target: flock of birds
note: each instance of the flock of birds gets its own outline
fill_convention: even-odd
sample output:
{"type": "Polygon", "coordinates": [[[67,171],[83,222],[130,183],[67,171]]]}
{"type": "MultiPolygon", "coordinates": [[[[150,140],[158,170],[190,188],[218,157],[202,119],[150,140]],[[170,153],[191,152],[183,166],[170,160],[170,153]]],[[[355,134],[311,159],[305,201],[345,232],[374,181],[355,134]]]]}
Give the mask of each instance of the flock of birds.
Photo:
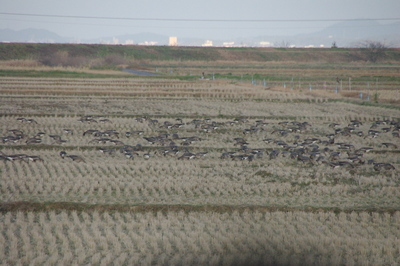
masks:
{"type": "MultiPolygon", "coordinates": [[[[166,121],[162,122],[148,117],[140,117],[135,119],[139,123],[147,122],[150,127],[158,127],[160,133],[156,136],[143,136],[145,131],[131,131],[121,134],[117,131],[112,129],[104,131],[96,129],[88,129],[81,134],[85,137],[92,137],[88,144],[102,145],[106,147],[98,147],[99,152],[113,156],[119,152],[129,159],[133,159],[138,156],[148,159],[154,155],[173,156],[180,160],[187,160],[198,159],[206,156],[208,152],[190,152],[191,145],[203,139],[196,136],[182,137],[177,133],[180,129],[189,126],[200,132],[211,134],[219,129],[235,125],[242,125],[241,137],[232,138],[233,146],[232,151],[223,152],[218,158],[228,160],[250,161],[266,158],[273,160],[279,157],[285,157],[311,165],[325,164],[333,168],[343,167],[352,169],[365,164],[372,165],[374,170],[378,171],[395,169],[393,164],[386,162],[377,162],[364,156],[374,148],[369,147],[357,147],[349,142],[336,142],[337,136],[356,137],[365,139],[378,138],[383,134],[390,134],[395,143],[389,142],[381,142],[382,147],[390,149],[398,149],[397,143],[400,138],[400,122],[388,120],[382,120],[373,122],[366,133],[359,129],[363,124],[357,120],[353,120],[344,127],[337,123],[332,123],[327,126],[333,132],[321,138],[313,137],[301,138],[304,132],[308,137],[312,131],[312,126],[309,122],[283,121],[272,125],[262,120],[258,120],[253,123],[244,118],[240,118],[224,122],[217,122],[210,119],[195,119],[187,123],[178,118],[174,122],[166,121]],[[254,133],[270,135],[262,140],[269,147],[257,148],[250,148],[250,143],[246,140],[246,136],[254,133]],[[156,148],[145,147],[141,144],[129,145],[124,143],[121,138],[128,139],[132,137],[141,137],[151,146],[156,146],[156,148]],[[118,147],[110,147],[107,143],[118,147]]],[[[45,132],[38,132],[33,136],[27,136],[21,129],[8,129],[8,135],[0,138],[3,144],[23,143],[33,145],[42,143],[45,132]]],[[[0,151],[0,160],[13,162],[18,161],[32,162],[43,161],[41,157],[37,155],[18,154],[8,155],[0,151]]],[[[54,145],[61,145],[67,142],[63,137],[74,134],[73,130],[65,128],[62,135],[48,135],[54,145]]],[[[78,121],[86,124],[111,123],[109,119],[99,119],[93,116],[83,116],[78,121]]],[[[75,162],[85,162],[84,158],[78,155],[70,154],[63,150],[58,155],[63,159],[69,159],[75,162]]],[[[38,124],[34,119],[16,118],[18,122],[38,124]]]]}

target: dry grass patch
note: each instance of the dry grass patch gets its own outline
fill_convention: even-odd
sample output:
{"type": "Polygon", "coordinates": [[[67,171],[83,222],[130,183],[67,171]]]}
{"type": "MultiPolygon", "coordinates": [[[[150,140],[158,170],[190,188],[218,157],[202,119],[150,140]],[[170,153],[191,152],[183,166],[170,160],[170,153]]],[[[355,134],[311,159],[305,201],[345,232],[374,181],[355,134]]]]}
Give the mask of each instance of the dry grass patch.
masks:
{"type": "Polygon", "coordinates": [[[400,260],[397,225],[400,221],[398,211],[393,214],[364,213],[337,213],[277,212],[250,211],[228,213],[172,211],[164,214],[160,212],[131,213],[105,212],[50,212],[11,212],[0,215],[0,239],[3,244],[0,250],[0,263],[77,264],[100,264],[104,263],[133,264],[195,264],[199,265],[234,264],[300,265],[304,263],[338,265],[343,264],[397,264],[400,260]]]}

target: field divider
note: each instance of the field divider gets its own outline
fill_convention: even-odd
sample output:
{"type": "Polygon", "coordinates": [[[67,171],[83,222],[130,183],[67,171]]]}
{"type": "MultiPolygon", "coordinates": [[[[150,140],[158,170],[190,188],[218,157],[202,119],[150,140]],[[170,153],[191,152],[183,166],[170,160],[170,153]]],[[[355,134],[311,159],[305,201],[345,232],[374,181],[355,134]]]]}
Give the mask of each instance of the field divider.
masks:
{"type": "Polygon", "coordinates": [[[150,213],[186,212],[184,213],[198,212],[231,213],[236,212],[240,213],[247,212],[296,212],[319,213],[325,213],[330,212],[337,213],[358,213],[362,212],[375,213],[387,213],[392,214],[400,210],[400,207],[396,208],[372,207],[341,208],[337,207],[317,207],[313,206],[293,207],[281,206],[243,205],[202,205],[164,204],[145,204],[137,205],[115,204],[93,204],[70,202],[39,202],[18,201],[14,202],[4,202],[0,203],[0,213],[17,212],[67,211],[90,212],[98,212],[102,213],[107,212],[150,213]]]}

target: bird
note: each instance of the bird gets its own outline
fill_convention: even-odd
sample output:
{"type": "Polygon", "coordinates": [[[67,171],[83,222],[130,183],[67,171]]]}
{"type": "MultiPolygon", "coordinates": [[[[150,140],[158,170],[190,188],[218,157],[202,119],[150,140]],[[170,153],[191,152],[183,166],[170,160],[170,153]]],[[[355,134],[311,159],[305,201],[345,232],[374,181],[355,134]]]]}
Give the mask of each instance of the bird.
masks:
{"type": "Polygon", "coordinates": [[[398,146],[392,143],[382,143],[383,146],[387,148],[390,148],[397,149],[398,146]]]}
{"type": "Polygon", "coordinates": [[[378,171],[385,170],[394,170],[395,168],[392,164],[388,163],[374,163],[374,167],[373,165],[374,170],[378,171]]]}
{"type": "Polygon", "coordinates": [[[25,161],[26,158],[27,160],[28,155],[24,154],[16,154],[12,155],[8,155],[6,156],[7,160],[12,161],[20,160],[21,161],[25,161]]]}
{"type": "Polygon", "coordinates": [[[133,160],[134,158],[134,154],[133,154],[130,152],[125,152],[124,154],[126,158],[133,160]]]}
{"type": "Polygon", "coordinates": [[[196,154],[189,152],[185,152],[182,156],[178,157],[178,160],[190,160],[196,158],[196,154]]]}
{"type": "Polygon", "coordinates": [[[67,134],[73,135],[73,130],[71,129],[65,129],[67,128],[63,129],[64,133],[67,134]]]}
{"type": "Polygon", "coordinates": [[[28,160],[34,162],[39,161],[43,162],[44,161],[40,156],[34,155],[28,155],[27,158],[28,160]]]}
{"type": "Polygon", "coordinates": [[[69,158],[73,161],[78,162],[85,162],[85,161],[81,156],[75,155],[67,155],[65,156],[69,158]]]}
{"type": "Polygon", "coordinates": [[[30,138],[26,140],[26,144],[28,145],[31,144],[37,144],[42,142],[42,139],[35,137],[31,138],[30,138]]]}

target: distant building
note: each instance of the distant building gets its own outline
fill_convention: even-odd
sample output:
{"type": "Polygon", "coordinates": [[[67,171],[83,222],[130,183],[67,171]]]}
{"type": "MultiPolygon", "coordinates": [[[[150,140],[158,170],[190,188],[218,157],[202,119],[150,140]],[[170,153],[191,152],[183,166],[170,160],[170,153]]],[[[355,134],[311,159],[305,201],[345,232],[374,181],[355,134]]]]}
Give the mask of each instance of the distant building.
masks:
{"type": "Polygon", "coordinates": [[[126,40],[125,43],[127,45],[133,45],[134,44],[134,40],[126,40]]]}
{"type": "Polygon", "coordinates": [[[264,47],[271,47],[272,45],[273,44],[267,41],[261,41],[260,43],[259,41],[259,46],[264,47]]]}
{"type": "Polygon", "coordinates": [[[205,43],[202,44],[202,46],[204,46],[208,47],[213,46],[213,42],[210,40],[206,40],[205,43]]]}
{"type": "Polygon", "coordinates": [[[178,44],[177,37],[169,37],[169,46],[177,46],[178,44]]]}
{"type": "Polygon", "coordinates": [[[145,41],[140,43],[139,44],[139,45],[152,46],[157,45],[158,42],[154,41],[145,41]]]}
{"type": "Polygon", "coordinates": [[[223,42],[223,46],[226,47],[233,47],[234,46],[234,42],[223,42]]]}

